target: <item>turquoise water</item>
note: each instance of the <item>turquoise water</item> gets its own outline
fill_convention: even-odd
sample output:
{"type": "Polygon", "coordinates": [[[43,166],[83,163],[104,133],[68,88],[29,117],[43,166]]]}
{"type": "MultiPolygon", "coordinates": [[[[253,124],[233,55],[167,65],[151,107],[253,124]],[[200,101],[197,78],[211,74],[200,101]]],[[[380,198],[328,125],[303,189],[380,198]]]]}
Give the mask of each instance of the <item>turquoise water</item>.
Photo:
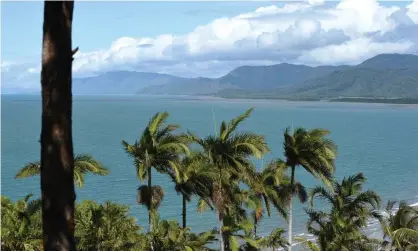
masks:
{"type": "MultiPolygon", "coordinates": [[[[131,161],[121,148],[121,140],[134,141],[139,135],[151,116],[158,111],[167,111],[171,114],[168,122],[182,124],[181,130],[188,129],[203,136],[214,132],[212,109],[218,125],[221,120],[232,118],[252,106],[256,108],[251,118],[242,125],[241,130],[251,130],[265,135],[271,149],[272,153],[265,157],[264,164],[273,157],[282,157],[282,131],[287,126],[302,126],[307,128],[322,127],[331,130],[331,137],[339,146],[336,176],[340,177],[362,171],[368,178],[366,188],[375,190],[385,199],[403,199],[414,203],[418,201],[418,107],[389,105],[306,102],[219,100],[125,96],[74,96],[73,126],[74,146],[75,153],[90,153],[106,165],[111,171],[110,175],[105,177],[87,176],[84,189],[77,190],[77,200],[91,199],[101,202],[108,200],[131,205],[131,211],[142,226],[147,227],[146,209],[136,204],[136,189],[139,184],[131,161]]],[[[40,135],[41,115],[40,96],[17,96],[2,96],[1,107],[1,193],[14,199],[21,198],[31,192],[39,196],[39,178],[17,180],[13,178],[17,170],[27,162],[39,159],[40,151],[38,140],[40,135]]],[[[173,189],[173,185],[166,177],[156,174],[153,178],[153,183],[164,187],[166,196],[160,210],[163,218],[181,220],[181,198],[173,189]]],[[[188,224],[195,231],[207,230],[217,225],[214,212],[196,214],[195,202],[188,205],[188,224]]],[[[279,217],[273,216],[262,221],[259,230],[259,234],[267,234],[275,227],[284,225],[279,217]]],[[[295,214],[295,232],[301,233],[305,232],[305,217],[300,205],[296,205],[295,214]]],[[[304,171],[296,173],[296,178],[309,187],[317,183],[304,171]]],[[[260,166],[262,161],[258,160],[256,164],[260,166]]]]}

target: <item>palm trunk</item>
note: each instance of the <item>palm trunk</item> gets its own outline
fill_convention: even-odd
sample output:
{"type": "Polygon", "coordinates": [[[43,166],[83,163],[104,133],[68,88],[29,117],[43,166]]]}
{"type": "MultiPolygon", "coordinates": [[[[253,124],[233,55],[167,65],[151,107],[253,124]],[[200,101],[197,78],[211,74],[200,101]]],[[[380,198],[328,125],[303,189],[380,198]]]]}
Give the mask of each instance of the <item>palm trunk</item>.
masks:
{"type": "Polygon", "coordinates": [[[152,186],[152,173],[151,166],[149,166],[148,169],[148,190],[149,194],[148,199],[149,200],[148,203],[149,207],[148,207],[149,225],[149,232],[153,231],[152,230],[152,212],[153,208],[152,201],[152,190],[151,192],[152,186]]]}
{"type": "Polygon", "coordinates": [[[186,213],[187,207],[186,209],[187,203],[185,196],[184,194],[182,197],[182,207],[183,205],[182,212],[183,228],[186,228],[186,213]]]}
{"type": "Polygon", "coordinates": [[[291,185],[290,183],[291,189],[291,193],[289,207],[289,221],[288,238],[289,246],[288,250],[291,251],[292,249],[292,233],[293,215],[293,204],[294,186],[294,180],[295,170],[295,166],[292,166],[291,175],[291,185]]]}
{"type": "Polygon", "coordinates": [[[258,237],[257,236],[257,225],[258,223],[256,213],[254,216],[254,238],[258,237]]]}
{"type": "MultiPolygon", "coordinates": [[[[223,217],[222,212],[217,209],[218,211],[219,229],[220,247],[220,251],[224,251],[225,249],[225,244],[223,232],[222,230],[223,226],[223,217]]],[[[219,165],[219,187],[221,194],[222,192],[222,179],[221,181],[222,173],[222,169],[219,165]]]]}
{"type": "Polygon", "coordinates": [[[44,6],[44,11],[42,61],[41,83],[42,87],[42,119],[41,142],[41,180],[42,202],[43,242],[43,247],[45,251],[57,250],[62,251],[75,250],[74,231],[74,208],[75,194],[73,177],[74,169],[74,158],[72,136],[72,43],[72,24],[74,1],[57,2],[45,1],[44,6]]]}
{"type": "Polygon", "coordinates": [[[220,251],[224,251],[225,249],[225,245],[223,231],[222,232],[223,224],[223,218],[221,214],[222,213],[218,211],[219,230],[220,246],[220,251]]]}

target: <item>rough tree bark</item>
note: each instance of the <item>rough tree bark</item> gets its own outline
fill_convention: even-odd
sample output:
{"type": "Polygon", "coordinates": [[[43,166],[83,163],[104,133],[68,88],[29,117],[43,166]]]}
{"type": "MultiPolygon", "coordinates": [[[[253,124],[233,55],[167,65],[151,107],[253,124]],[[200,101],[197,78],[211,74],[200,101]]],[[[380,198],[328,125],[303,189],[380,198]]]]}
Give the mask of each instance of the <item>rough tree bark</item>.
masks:
{"type": "Polygon", "coordinates": [[[42,89],[42,119],[41,142],[41,176],[43,235],[44,251],[54,251],[75,250],[74,231],[74,208],[75,194],[73,178],[74,158],[72,138],[72,94],[71,90],[72,72],[72,56],[76,51],[72,51],[71,36],[74,1],[57,2],[45,1],[44,8],[42,63],[41,81],[42,89]]]}

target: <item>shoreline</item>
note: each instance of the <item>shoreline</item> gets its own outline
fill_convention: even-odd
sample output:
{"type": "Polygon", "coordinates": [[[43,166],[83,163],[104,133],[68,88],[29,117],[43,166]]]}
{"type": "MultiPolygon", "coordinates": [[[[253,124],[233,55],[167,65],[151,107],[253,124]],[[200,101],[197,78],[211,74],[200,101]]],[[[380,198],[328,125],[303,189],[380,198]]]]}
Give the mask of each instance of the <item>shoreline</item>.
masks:
{"type": "MultiPolygon", "coordinates": [[[[152,98],[173,98],[181,100],[182,99],[192,101],[202,100],[211,101],[241,101],[262,102],[293,103],[324,104],[363,104],[367,104],[385,106],[397,106],[413,108],[418,107],[418,98],[414,99],[398,98],[346,98],[324,99],[302,99],[298,100],[294,99],[276,98],[238,97],[224,97],[212,95],[165,95],[131,94],[73,94],[74,98],[81,97],[129,97],[133,98],[137,97],[152,98]]],[[[12,94],[13,93],[5,94],[1,93],[1,97],[37,97],[41,97],[40,93],[12,94]]]]}

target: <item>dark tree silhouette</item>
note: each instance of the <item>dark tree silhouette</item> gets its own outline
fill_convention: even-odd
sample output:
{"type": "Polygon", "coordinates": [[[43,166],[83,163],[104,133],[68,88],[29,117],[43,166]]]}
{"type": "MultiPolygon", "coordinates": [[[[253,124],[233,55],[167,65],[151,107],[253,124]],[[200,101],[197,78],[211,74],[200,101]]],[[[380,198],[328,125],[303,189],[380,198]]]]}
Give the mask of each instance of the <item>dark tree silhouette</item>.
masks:
{"type": "Polygon", "coordinates": [[[73,178],[74,166],[74,158],[72,138],[72,94],[71,90],[72,72],[72,56],[76,51],[72,51],[71,36],[74,1],[53,2],[45,0],[44,7],[42,62],[41,82],[42,88],[42,120],[41,143],[41,176],[43,235],[44,251],[59,250],[75,250],[74,233],[74,208],[75,194],[73,178]]]}

